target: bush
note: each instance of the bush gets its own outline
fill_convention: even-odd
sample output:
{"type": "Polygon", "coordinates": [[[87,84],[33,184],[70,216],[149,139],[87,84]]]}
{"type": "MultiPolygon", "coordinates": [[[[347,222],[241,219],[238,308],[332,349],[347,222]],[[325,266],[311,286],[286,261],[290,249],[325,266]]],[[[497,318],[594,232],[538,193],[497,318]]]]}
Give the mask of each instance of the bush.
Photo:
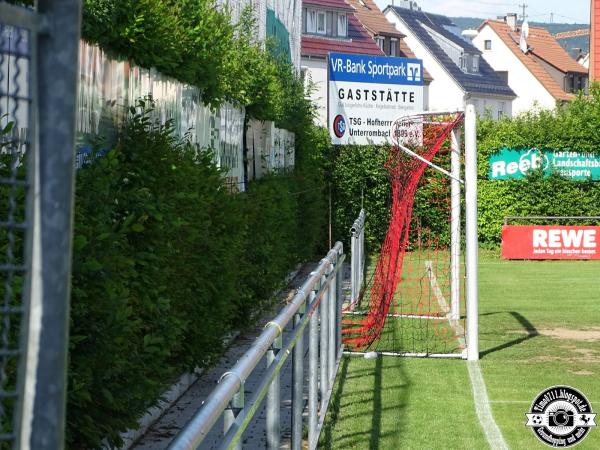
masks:
{"type": "Polygon", "coordinates": [[[324,241],[322,222],[301,223],[300,218],[312,206],[299,193],[305,186],[301,166],[296,174],[272,175],[251,184],[248,193],[232,194],[227,190],[220,171],[212,162],[212,155],[174,137],[171,124],[159,125],[149,121],[147,105],[142,102],[124,126],[114,149],[78,171],[76,194],[67,436],[70,448],[97,448],[105,436],[111,444],[119,444],[119,432],[136,425],[136,420],[157,398],[166,385],[182,371],[209,365],[221,354],[223,338],[232,328],[247,325],[253,312],[265,305],[288,271],[298,262],[312,256],[324,241]],[[302,233],[313,235],[313,240],[298,242],[302,233]]]}
{"type": "Polygon", "coordinates": [[[600,151],[600,133],[597,128],[600,121],[600,90],[598,86],[593,86],[589,97],[580,96],[572,102],[553,111],[534,111],[512,119],[505,118],[496,122],[485,118],[478,123],[479,227],[481,243],[495,246],[499,244],[501,228],[505,216],[555,215],[560,216],[600,216],[600,184],[592,181],[574,181],[555,175],[546,178],[540,173],[531,173],[523,180],[487,181],[489,156],[501,148],[535,147],[541,149],[573,150],[597,153],[600,151]]]}

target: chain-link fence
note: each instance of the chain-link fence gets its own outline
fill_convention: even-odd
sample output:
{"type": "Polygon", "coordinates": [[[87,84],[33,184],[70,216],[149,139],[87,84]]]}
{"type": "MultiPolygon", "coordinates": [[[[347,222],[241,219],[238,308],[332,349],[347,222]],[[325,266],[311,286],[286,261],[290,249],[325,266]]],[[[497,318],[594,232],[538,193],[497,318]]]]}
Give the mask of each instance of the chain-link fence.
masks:
{"type": "Polygon", "coordinates": [[[75,89],[80,16],[79,0],[39,0],[35,8],[20,6],[18,1],[0,3],[0,303],[0,448],[57,449],[64,445],[65,378],[68,328],[68,306],[72,220],[75,89]]]}

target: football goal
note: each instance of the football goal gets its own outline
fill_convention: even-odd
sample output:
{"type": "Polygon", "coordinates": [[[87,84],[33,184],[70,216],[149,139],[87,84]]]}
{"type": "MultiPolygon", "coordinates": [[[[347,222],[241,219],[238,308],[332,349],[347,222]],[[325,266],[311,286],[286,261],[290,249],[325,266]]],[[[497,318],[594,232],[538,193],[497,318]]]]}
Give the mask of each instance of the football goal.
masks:
{"type": "Polygon", "coordinates": [[[353,352],[377,352],[384,355],[478,359],[477,334],[477,292],[476,169],[475,114],[471,105],[465,112],[430,112],[404,117],[395,122],[393,132],[394,140],[386,164],[390,181],[391,205],[389,226],[376,259],[369,264],[365,284],[354,303],[345,311],[342,331],[346,350],[353,352]],[[463,156],[461,140],[463,129],[465,134],[465,151],[463,156]]]}

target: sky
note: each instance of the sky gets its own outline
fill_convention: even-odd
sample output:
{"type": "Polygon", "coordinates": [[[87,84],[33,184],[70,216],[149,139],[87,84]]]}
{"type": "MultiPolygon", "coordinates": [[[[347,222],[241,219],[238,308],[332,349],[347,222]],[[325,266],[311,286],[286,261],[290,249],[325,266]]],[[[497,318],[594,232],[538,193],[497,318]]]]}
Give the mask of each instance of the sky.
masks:
{"type": "MultiPolygon", "coordinates": [[[[553,23],[590,23],[590,0],[524,0],[512,2],[508,0],[417,0],[417,4],[425,11],[455,17],[462,16],[484,18],[493,18],[511,12],[522,14],[522,9],[518,5],[527,4],[526,13],[530,21],[541,22],[551,22],[551,13],[553,13],[553,23]]],[[[391,4],[393,0],[375,0],[382,11],[387,5],[391,4]]],[[[401,3],[396,0],[396,4],[401,3]]]]}

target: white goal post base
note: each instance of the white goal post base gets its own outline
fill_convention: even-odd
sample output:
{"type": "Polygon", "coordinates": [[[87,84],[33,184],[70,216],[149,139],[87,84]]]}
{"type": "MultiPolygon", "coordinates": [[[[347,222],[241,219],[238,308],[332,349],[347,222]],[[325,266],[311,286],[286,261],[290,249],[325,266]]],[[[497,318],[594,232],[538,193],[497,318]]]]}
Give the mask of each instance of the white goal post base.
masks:
{"type": "Polygon", "coordinates": [[[368,354],[375,354],[378,356],[407,357],[426,358],[451,359],[467,359],[467,351],[466,349],[459,353],[437,353],[415,352],[391,352],[387,351],[367,352],[360,352],[343,350],[343,355],[354,356],[359,356],[364,357],[368,354]]]}

